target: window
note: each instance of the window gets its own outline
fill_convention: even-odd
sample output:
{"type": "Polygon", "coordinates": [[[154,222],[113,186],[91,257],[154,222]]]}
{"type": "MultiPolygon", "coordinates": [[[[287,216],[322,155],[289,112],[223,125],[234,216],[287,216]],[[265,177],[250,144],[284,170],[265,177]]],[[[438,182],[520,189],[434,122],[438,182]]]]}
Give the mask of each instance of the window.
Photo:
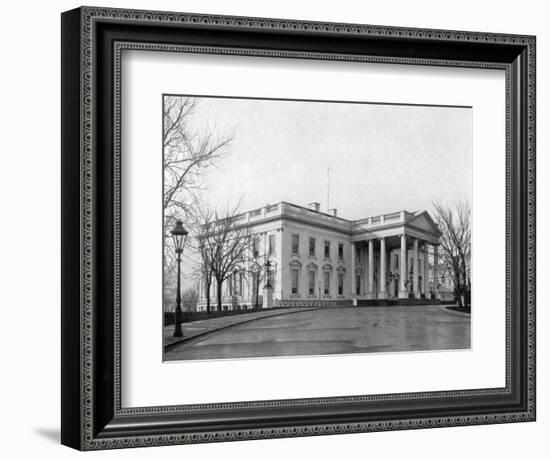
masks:
{"type": "Polygon", "coordinates": [[[242,296],[243,292],[243,274],[244,273],[240,272],[238,274],[238,285],[237,283],[238,288],[236,288],[237,292],[235,293],[239,296],[242,296]]]}
{"type": "Polygon", "coordinates": [[[259,256],[259,240],[258,238],[254,238],[253,241],[253,257],[256,258],[259,256]]]}
{"type": "Polygon", "coordinates": [[[356,257],[356,263],[359,264],[361,263],[361,252],[359,248],[360,247],[356,247],[355,249],[356,257]]]}
{"type": "Polygon", "coordinates": [[[315,293],[315,271],[311,270],[308,273],[308,289],[309,295],[314,295],[315,293]]]}
{"type": "Polygon", "coordinates": [[[309,256],[315,256],[315,238],[311,237],[310,239],[309,237],[309,256]]]}
{"type": "Polygon", "coordinates": [[[339,272],[338,275],[338,295],[342,296],[343,294],[344,277],[344,273],[343,272],[339,272]]]}
{"type": "Polygon", "coordinates": [[[324,293],[325,295],[329,295],[330,293],[330,273],[329,271],[325,271],[324,274],[324,293]]]}
{"type": "Polygon", "coordinates": [[[324,256],[326,259],[330,258],[330,241],[325,241],[324,244],[324,256]]]}
{"type": "Polygon", "coordinates": [[[229,279],[230,295],[241,296],[242,294],[242,284],[243,280],[242,276],[242,272],[234,272],[229,279]]]}
{"type": "Polygon", "coordinates": [[[341,262],[343,260],[343,256],[344,248],[343,244],[339,243],[338,246],[338,258],[341,262]]]}
{"type": "Polygon", "coordinates": [[[299,235],[297,234],[293,234],[292,237],[292,254],[299,254],[299,235]]]}
{"type": "Polygon", "coordinates": [[[356,295],[361,295],[361,276],[362,275],[358,274],[356,276],[356,295]]]}
{"type": "Polygon", "coordinates": [[[273,255],[275,251],[275,238],[274,234],[272,234],[268,236],[268,253],[269,255],[273,255]]]}
{"type": "Polygon", "coordinates": [[[294,269],[291,271],[292,279],[292,294],[298,294],[298,287],[299,277],[299,273],[298,269],[294,269]]]}

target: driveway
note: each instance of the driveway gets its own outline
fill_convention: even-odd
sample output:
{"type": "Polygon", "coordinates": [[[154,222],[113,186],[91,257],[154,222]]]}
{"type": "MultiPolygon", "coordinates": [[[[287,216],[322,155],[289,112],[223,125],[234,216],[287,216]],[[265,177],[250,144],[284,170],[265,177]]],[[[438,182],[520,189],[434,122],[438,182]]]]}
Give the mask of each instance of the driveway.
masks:
{"type": "Polygon", "coordinates": [[[388,307],[361,307],[306,309],[296,313],[271,316],[215,331],[203,336],[173,345],[166,350],[165,357],[167,361],[280,356],[314,355],[407,351],[470,349],[470,317],[448,313],[443,306],[392,306],[388,307]]]}

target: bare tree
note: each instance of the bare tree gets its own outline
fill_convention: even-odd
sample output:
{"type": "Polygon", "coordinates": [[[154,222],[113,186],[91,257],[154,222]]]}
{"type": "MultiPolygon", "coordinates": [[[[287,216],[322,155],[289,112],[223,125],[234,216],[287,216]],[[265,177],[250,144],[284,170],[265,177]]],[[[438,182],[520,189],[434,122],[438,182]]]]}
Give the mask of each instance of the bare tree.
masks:
{"type": "Polygon", "coordinates": [[[164,214],[169,217],[178,214],[180,218],[187,220],[192,214],[203,189],[201,179],[205,170],[215,165],[217,160],[222,157],[227,147],[232,140],[231,136],[219,137],[215,135],[212,129],[207,126],[200,132],[193,130],[190,122],[193,114],[200,102],[198,98],[177,96],[165,96],[163,106],[163,149],[164,185],[163,204],[164,214]]]}
{"type": "Polygon", "coordinates": [[[201,207],[202,196],[204,189],[202,178],[207,169],[215,166],[218,160],[222,158],[232,140],[231,136],[218,136],[214,134],[214,130],[208,126],[204,126],[200,131],[192,127],[192,118],[200,102],[199,98],[176,96],[166,96],[163,101],[163,129],[162,133],[163,149],[163,178],[164,182],[163,197],[164,227],[165,246],[164,259],[164,272],[165,284],[169,284],[175,275],[176,257],[172,244],[168,242],[170,231],[174,224],[176,219],[181,219],[188,230],[192,230],[197,220],[196,210],[201,207]]]}
{"type": "Polygon", "coordinates": [[[211,298],[210,294],[213,278],[213,273],[214,257],[216,249],[215,245],[211,241],[215,235],[213,231],[215,227],[213,223],[215,219],[214,213],[210,211],[208,207],[199,207],[197,215],[195,240],[198,241],[194,247],[198,255],[200,262],[197,272],[199,277],[203,284],[203,289],[207,303],[206,310],[208,315],[211,310],[211,298]]]}
{"type": "MultiPolygon", "coordinates": [[[[255,308],[259,308],[259,295],[260,283],[266,273],[266,263],[269,258],[265,255],[261,255],[257,252],[254,252],[255,248],[254,247],[255,243],[253,238],[252,243],[252,249],[249,258],[248,267],[248,271],[251,276],[252,282],[252,287],[254,299],[254,304],[255,308]]],[[[264,278],[264,283],[266,280],[264,278]]]]}
{"type": "Polygon", "coordinates": [[[236,206],[233,210],[229,210],[221,216],[217,212],[209,213],[205,215],[209,220],[203,222],[197,245],[201,254],[202,268],[202,274],[210,275],[210,283],[214,278],[216,281],[216,294],[218,311],[222,311],[222,298],[223,284],[235,270],[246,262],[252,239],[249,228],[240,221],[236,206]]]}
{"type": "Polygon", "coordinates": [[[457,299],[462,298],[461,304],[466,304],[470,291],[470,267],[471,245],[471,208],[469,202],[457,202],[453,207],[447,207],[440,203],[433,203],[436,221],[442,234],[440,239],[442,251],[441,255],[443,263],[451,274],[457,299]]]}

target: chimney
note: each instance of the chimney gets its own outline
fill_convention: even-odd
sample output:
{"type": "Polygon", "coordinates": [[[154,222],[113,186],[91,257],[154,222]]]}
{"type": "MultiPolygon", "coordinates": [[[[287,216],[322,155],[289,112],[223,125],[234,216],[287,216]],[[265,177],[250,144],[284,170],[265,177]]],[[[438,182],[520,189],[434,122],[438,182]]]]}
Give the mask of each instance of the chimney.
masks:
{"type": "Polygon", "coordinates": [[[335,217],[337,217],[337,209],[335,208],[331,208],[333,209],[329,209],[329,214],[335,217]]]}
{"type": "Polygon", "coordinates": [[[320,208],[320,203],[318,202],[312,202],[308,204],[308,208],[314,211],[319,212],[320,208]]]}

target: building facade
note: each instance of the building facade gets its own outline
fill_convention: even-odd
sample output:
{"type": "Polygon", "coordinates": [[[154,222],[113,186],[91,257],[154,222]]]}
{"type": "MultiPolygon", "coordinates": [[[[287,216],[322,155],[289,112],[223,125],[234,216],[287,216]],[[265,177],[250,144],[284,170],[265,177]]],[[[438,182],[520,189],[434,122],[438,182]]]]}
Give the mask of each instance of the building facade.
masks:
{"type": "MultiPolygon", "coordinates": [[[[339,217],[335,208],[328,213],[321,212],[319,203],[314,202],[304,207],[285,202],[281,202],[237,215],[235,224],[249,226],[254,241],[249,258],[236,268],[223,285],[223,309],[332,305],[337,306],[356,305],[365,301],[396,299],[439,299],[439,289],[432,279],[439,278],[438,246],[441,233],[427,211],[409,212],[404,210],[352,221],[339,217]]],[[[198,310],[205,310],[207,293],[201,281],[198,310]]],[[[214,307],[216,286],[214,282],[209,293],[214,307]]]]}

